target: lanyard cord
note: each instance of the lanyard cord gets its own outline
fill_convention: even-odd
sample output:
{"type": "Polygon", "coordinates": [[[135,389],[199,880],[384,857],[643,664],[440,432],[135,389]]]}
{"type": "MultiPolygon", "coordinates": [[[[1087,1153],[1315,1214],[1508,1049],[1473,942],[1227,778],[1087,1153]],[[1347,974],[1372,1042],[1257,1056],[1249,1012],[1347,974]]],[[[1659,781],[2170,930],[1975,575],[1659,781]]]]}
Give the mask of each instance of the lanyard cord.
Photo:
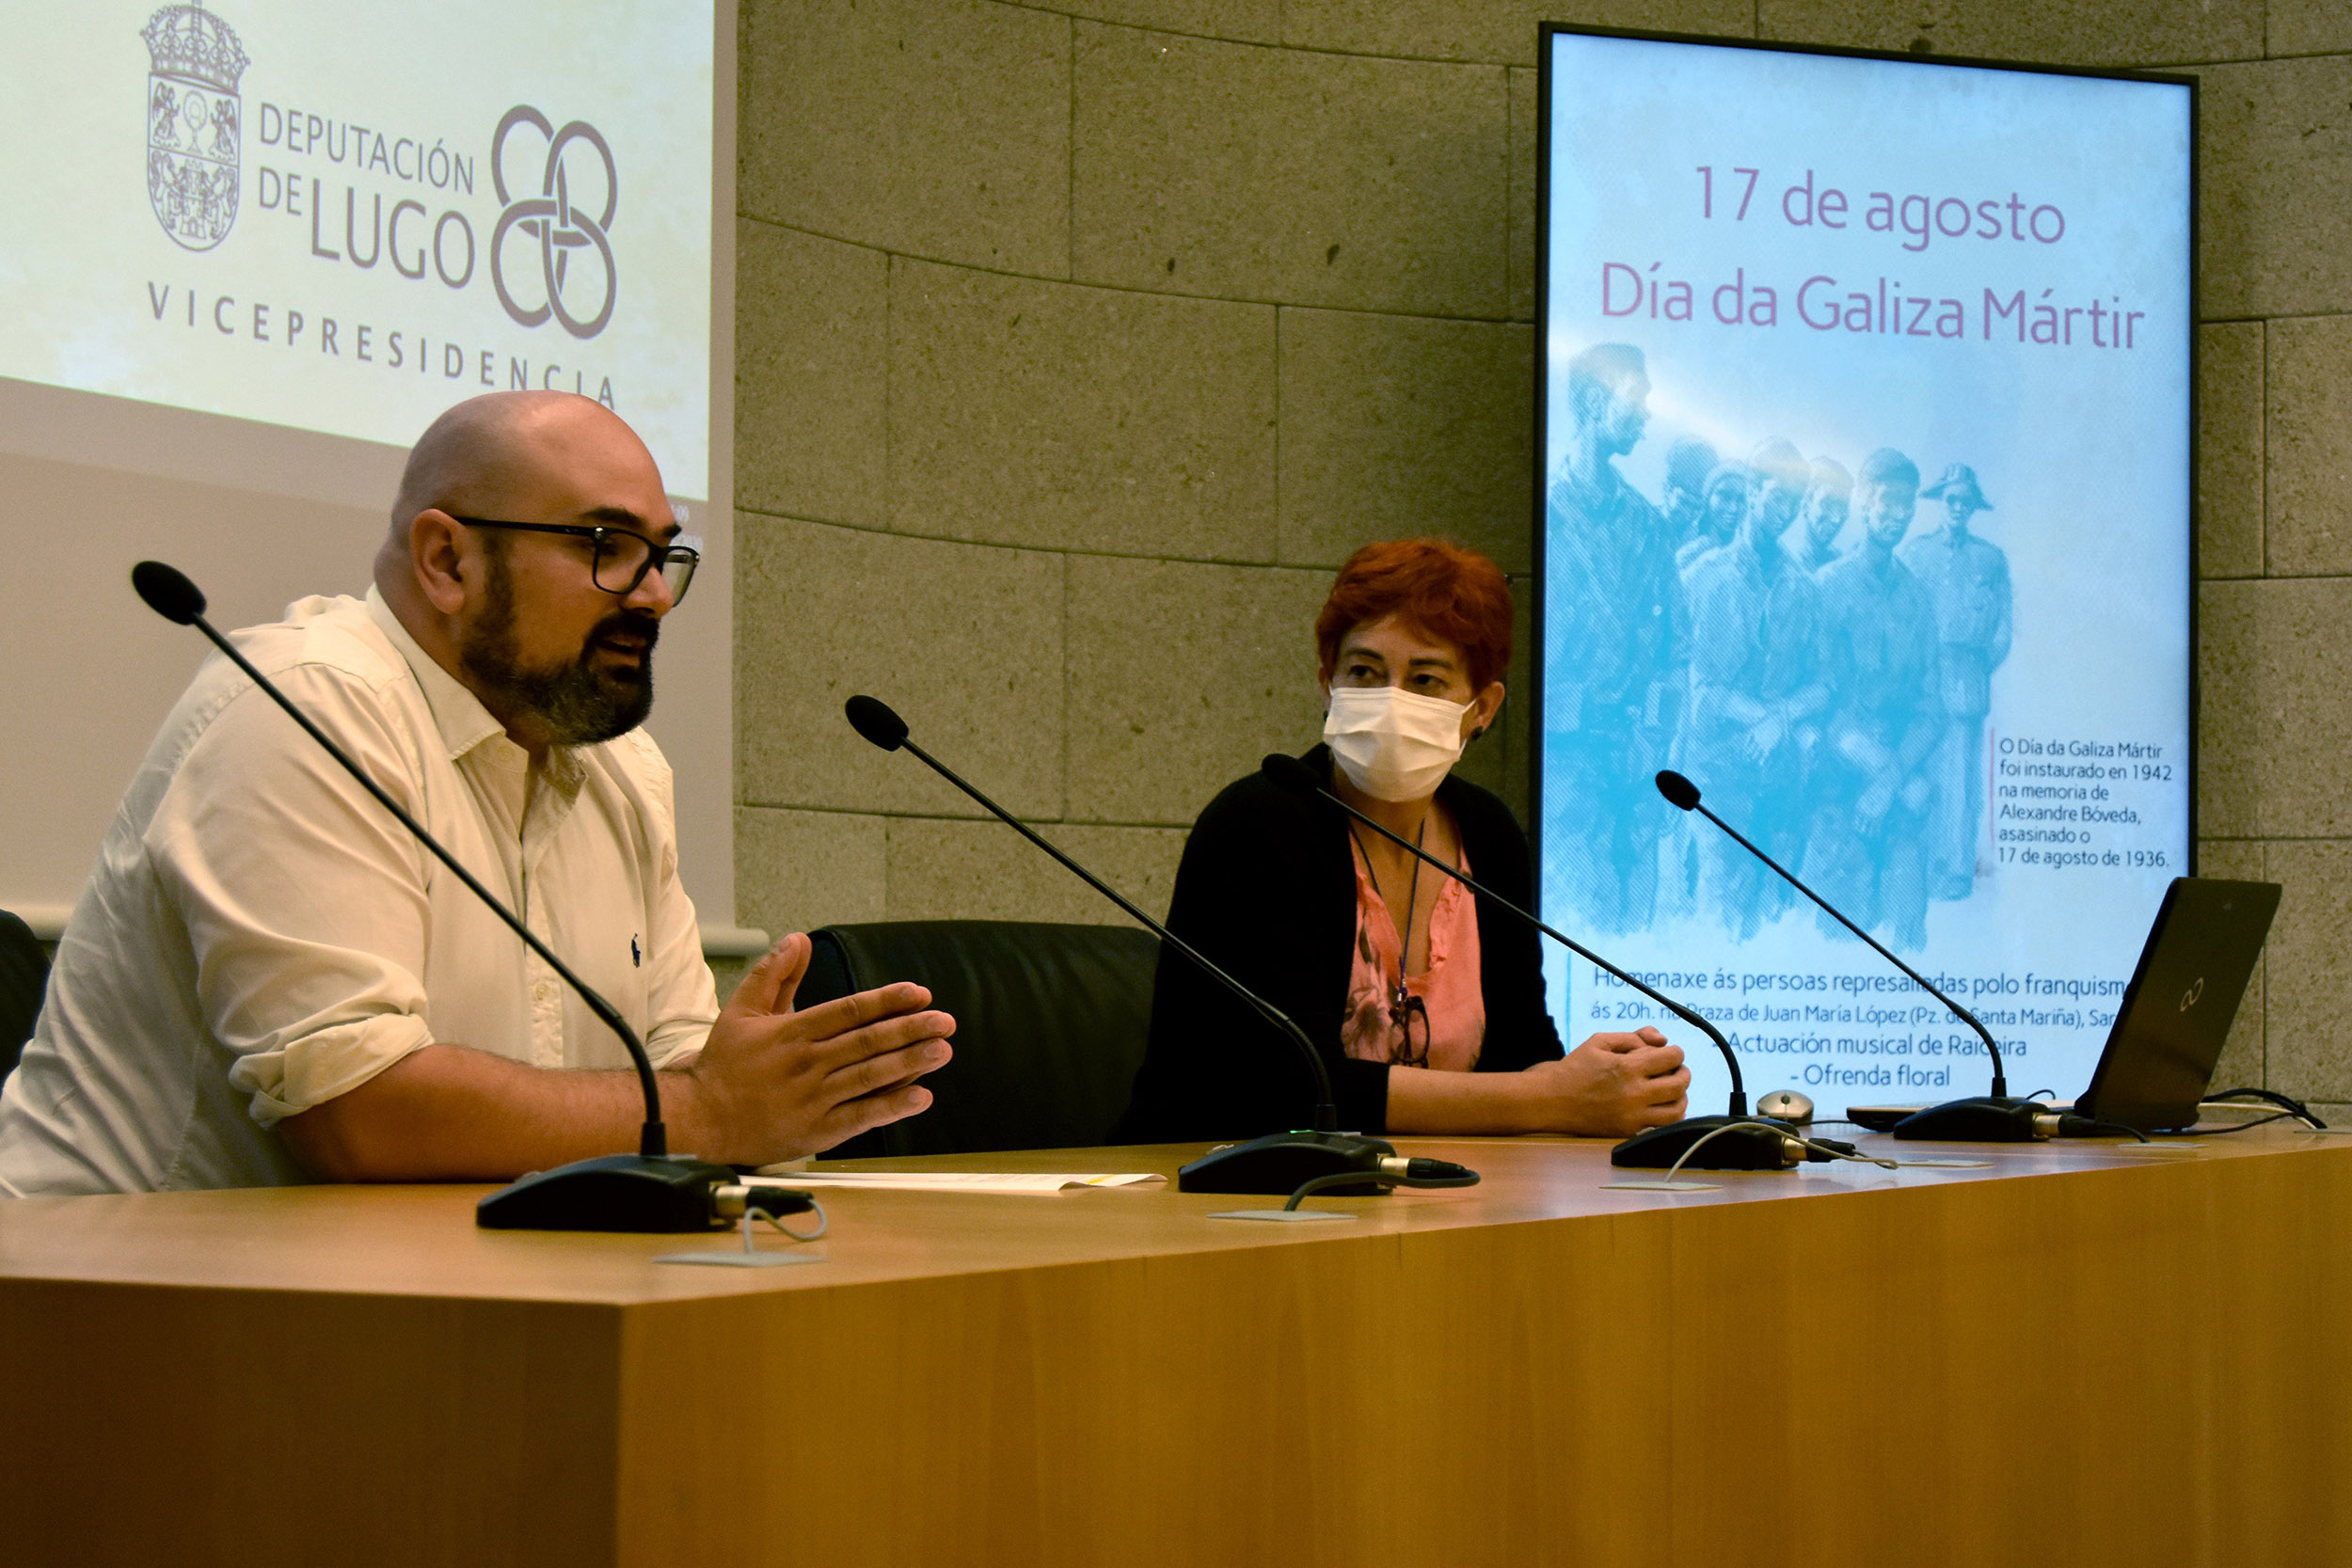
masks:
{"type": "MultiPolygon", "coordinates": [[[[1413,923],[1417,907],[1418,883],[1421,862],[1416,856],[1408,890],[1408,902],[1394,986],[1391,992],[1391,1023],[1401,1027],[1405,1024],[1409,998],[1406,981],[1413,923]]],[[[1375,893],[1379,892],[1377,876],[1356,824],[1350,821],[1349,831],[1359,854],[1362,856],[1367,873],[1374,881],[1375,893]]],[[[1422,846],[1428,818],[1425,811],[1415,835],[1416,847],[1422,846]]]]}

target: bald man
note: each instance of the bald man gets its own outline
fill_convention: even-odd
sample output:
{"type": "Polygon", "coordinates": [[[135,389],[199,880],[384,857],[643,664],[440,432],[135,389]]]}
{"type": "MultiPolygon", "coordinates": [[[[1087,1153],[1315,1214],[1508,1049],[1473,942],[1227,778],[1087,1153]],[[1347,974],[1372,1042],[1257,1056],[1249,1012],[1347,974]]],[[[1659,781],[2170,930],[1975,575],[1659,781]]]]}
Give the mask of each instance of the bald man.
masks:
{"type": "MultiPolygon", "coordinates": [[[[39,1029],[0,1096],[0,1192],[86,1193],[340,1180],[498,1180],[634,1147],[643,1106],[622,1046],[540,960],[235,668],[217,657],[201,667],[135,777],[61,944],[39,1029]]],[[[696,552],[681,540],[653,459],[624,421],[593,401],[558,393],[507,393],[469,400],[436,420],[411,454],[368,596],[302,599],[278,623],[233,633],[240,649],[632,1022],[660,1068],[672,1147],[709,1159],[754,1165],[818,1151],[930,1103],[916,1079],[947,1060],[953,1021],[903,983],[796,1012],[807,938],[779,942],[721,1009],[677,873],[671,770],[644,731],[660,628],[691,581],[696,552]]]]}

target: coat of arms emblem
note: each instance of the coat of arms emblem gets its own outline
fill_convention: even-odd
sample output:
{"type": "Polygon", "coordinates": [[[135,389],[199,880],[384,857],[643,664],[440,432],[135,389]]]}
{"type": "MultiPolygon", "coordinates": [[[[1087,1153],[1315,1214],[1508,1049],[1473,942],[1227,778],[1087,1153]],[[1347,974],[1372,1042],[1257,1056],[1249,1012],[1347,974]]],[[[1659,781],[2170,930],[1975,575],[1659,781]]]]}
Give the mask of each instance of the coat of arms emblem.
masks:
{"type": "Polygon", "coordinates": [[[146,96],[148,182],[151,207],[164,230],[182,246],[199,251],[214,247],[230,232],[237,213],[240,183],[239,150],[242,115],[238,83],[248,59],[232,28],[198,3],[167,5],[155,12],[141,33],[152,59],[146,96]]]}

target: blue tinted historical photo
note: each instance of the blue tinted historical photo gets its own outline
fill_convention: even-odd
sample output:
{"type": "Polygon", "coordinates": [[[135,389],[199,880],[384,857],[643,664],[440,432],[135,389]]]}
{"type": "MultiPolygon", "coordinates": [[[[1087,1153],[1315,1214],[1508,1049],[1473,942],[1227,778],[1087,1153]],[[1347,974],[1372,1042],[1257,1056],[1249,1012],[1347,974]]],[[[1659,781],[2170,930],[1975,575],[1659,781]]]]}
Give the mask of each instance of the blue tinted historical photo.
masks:
{"type": "MultiPolygon", "coordinates": [[[[1665,768],[1687,776],[1710,810],[1870,934],[1975,1005],[2033,1087],[2080,1085],[2163,889],[2188,867],[2188,146],[2185,95],[2136,82],[1554,33],[1544,161],[1537,858],[1544,914],[1708,1014],[1767,1082],[1849,1102],[1982,1091],[1982,1044],[1764,862],[1703,817],[1669,807],[1653,782],[1665,768]],[[2098,127],[2102,159],[2085,162],[2083,126],[2098,127]]],[[[1678,1023],[1606,974],[1553,958],[1549,1002],[1565,1029],[1678,1023]]],[[[1694,1104],[1721,1069],[1694,1056],[1694,1104]]]]}

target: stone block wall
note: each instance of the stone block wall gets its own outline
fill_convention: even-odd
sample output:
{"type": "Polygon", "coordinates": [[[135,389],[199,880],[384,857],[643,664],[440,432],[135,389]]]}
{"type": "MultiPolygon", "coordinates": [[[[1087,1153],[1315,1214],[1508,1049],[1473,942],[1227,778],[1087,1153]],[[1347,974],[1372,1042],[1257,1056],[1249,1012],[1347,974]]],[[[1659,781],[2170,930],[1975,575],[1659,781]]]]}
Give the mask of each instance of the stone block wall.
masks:
{"type": "MultiPolygon", "coordinates": [[[[739,48],[737,765],[739,917],[779,932],[840,920],[963,916],[1113,919],[1093,895],[908,759],[867,748],[839,717],[845,697],[867,690],[896,705],[928,745],[1150,908],[1164,908],[1184,828],[1216,789],[1270,750],[1309,745],[1318,726],[1310,624],[1338,562],[1366,539],[1438,531],[1492,553],[1524,594],[1530,562],[1535,35],[1538,19],[2041,62],[2189,69],[2201,75],[2201,866],[2286,883],[2282,917],[2221,1071],[2333,1104],[2352,1104],[2352,8],[2336,0],[743,0],[739,48]]],[[[1516,701],[1465,769],[1523,804],[1526,710],[1516,701]]]]}

